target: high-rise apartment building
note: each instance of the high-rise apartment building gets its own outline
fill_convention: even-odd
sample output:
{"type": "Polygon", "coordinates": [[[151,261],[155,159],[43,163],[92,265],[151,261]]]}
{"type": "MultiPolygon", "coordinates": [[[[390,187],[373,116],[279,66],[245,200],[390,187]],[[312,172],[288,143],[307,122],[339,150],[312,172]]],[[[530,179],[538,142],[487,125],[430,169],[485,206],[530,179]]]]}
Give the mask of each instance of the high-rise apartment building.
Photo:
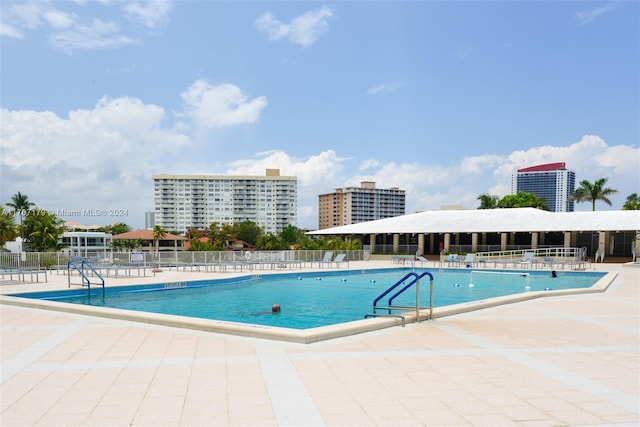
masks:
{"type": "Polygon", "coordinates": [[[376,188],[375,182],[363,181],[360,187],[349,187],[336,189],[333,193],[319,195],[319,229],[334,227],[404,215],[405,211],[405,191],[397,188],[383,189],[376,188]]]}
{"type": "Polygon", "coordinates": [[[570,202],[566,199],[575,192],[575,172],[567,169],[564,162],[553,163],[540,165],[519,169],[512,177],[512,193],[515,194],[520,191],[531,193],[543,199],[551,212],[574,212],[574,202],[570,202]]]}
{"type": "Polygon", "coordinates": [[[151,211],[147,211],[146,213],[145,211],[145,229],[153,229],[155,226],[155,212],[151,211]]]}
{"type": "Polygon", "coordinates": [[[183,233],[190,228],[206,229],[214,222],[230,224],[248,221],[254,222],[263,228],[266,233],[279,234],[287,225],[297,225],[297,177],[281,176],[279,169],[266,169],[266,176],[187,175],[153,175],[155,191],[155,224],[163,226],[167,230],[175,230],[183,233]]]}

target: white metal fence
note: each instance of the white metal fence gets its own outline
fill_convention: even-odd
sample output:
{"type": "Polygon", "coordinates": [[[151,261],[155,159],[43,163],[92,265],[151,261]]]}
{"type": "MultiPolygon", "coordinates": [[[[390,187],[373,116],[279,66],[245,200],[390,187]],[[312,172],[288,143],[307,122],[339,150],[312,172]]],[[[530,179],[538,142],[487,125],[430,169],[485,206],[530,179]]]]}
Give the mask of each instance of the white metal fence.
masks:
{"type": "MultiPolygon", "coordinates": [[[[27,269],[31,270],[44,269],[67,269],[68,262],[73,259],[85,259],[95,266],[117,266],[142,267],[184,265],[199,265],[221,263],[246,262],[256,263],[263,262],[300,262],[311,263],[322,262],[326,250],[279,250],[277,251],[253,251],[249,252],[233,251],[202,252],[196,251],[167,251],[158,253],[152,252],[115,252],[107,251],[100,253],[95,253],[86,258],[79,257],[63,252],[44,252],[0,253],[0,269],[7,270],[27,269]]],[[[348,251],[334,250],[334,255],[338,253],[346,253],[346,261],[353,261],[364,260],[363,250],[352,250],[348,251]]]]}

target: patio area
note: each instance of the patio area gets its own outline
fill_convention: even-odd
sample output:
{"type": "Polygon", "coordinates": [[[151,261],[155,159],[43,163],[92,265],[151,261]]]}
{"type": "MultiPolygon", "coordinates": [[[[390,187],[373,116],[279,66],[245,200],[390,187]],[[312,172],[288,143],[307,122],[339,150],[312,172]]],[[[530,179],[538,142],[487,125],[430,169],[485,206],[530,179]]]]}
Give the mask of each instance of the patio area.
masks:
{"type": "MultiPolygon", "coordinates": [[[[607,292],[542,298],[311,344],[300,344],[233,336],[0,304],[1,348],[0,424],[4,426],[98,425],[103,426],[209,425],[248,426],[447,426],[509,426],[606,425],[633,426],[640,425],[640,268],[618,264],[595,264],[591,268],[619,273],[607,292]]],[[[231,274],[169,271],[155,277],[118,278],[117,284],[224,277],[231,274]]],[[[51,276],[48,283],[2,284],[0,293],[67,288],[66,277],[51,276]]],[[[350,262],[349,269],[394,267],[390,262],[350,262]]]]}

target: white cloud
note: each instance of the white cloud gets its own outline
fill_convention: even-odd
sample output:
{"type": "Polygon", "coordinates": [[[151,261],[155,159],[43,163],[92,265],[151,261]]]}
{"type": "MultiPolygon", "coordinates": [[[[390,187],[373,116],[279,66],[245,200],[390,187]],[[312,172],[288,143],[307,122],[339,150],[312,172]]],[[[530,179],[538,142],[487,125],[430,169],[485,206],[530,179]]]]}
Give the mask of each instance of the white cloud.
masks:
{"type": "Polygon", "coordinates": [[[58,10],[50,10],[43,13],[43,19],[52,27],[56,29],[64,29],[68,28],[72,26],[76,18],[73,14],[69,14],[58,10]]]}
{"type": "Polygon", "coordinates": [[[636,185],[640,185],[640,150],[630,146],[614,146],[616,147],[611,147],[599,154],[595,154],[593,158],[599,167],[612,170],[613,174],[626,175],[635,180],[636,185]]]}
{"type": "Polygon", "coordinates": [[[335,151],[329,150],[320,153],[303,159],[295,158],[282,151],[277,150],[258,154],[254,158],[238,160],[231,163],[226,173],[234,175],[264,175],[266,169],[280,169],[280,174],[286,176],[296,176],[299,184],[303,189],[327,185],[329,183],[336,183],[340,181],[339,174],[344,169],[342,165],[345,159],[338,157],[335,151]]]}
{"type": "Polygon", "coordinates": [[[486,155],[470,157],[463,157],[460,167],[461,173],[468,174],[476,174],[481,173],[489,169],[492,169],[499,165],[504,160],[504,156],[484,154],[486,155]]]}
{"type": "Polygon", "coordinates": [[[42,24],[41,16],[46,7],[45,3],[25,2],[23,3],[11,3],[0,8],[0,36],[4,36],[16,39],[24,39],[24,30],[34,30],[42,24]]]}
{"type": "Polygon", "coordinates": [[[139,223],[144,211],[153,207],[151,174],[161,172],[167,157],[174,159],[191,142],[185,134],[161,127],[165,116],[164,110],[158,106],[145,104],[139,99],[125,97],[116,99],[102,98],[93,109],[71,111],[67,119],[50,112],[1,110],[0,148],[3,154],[0,160],[1,180],[3,184],[3,196],[20,191],[44,209],[58,209],[121,208],[130,210],[130,218],[112,218],[112,222],[119,220],[130,223],[139,223]]]}
{"type": "Polygon", "coordinates": [[[124,3],[123,9],[128,18],[135,22],[139,22],[143,25],[149,28],[156,28],[166,24],[169,19],[169,14],[172,8],[171,2],[167,0],[149,0],[145,1],[132,1],[124,3]]]}
{"type": "Polygon", "coordinates": [[[77,1],[73,3],[56,2],[57,9],[49,2],[36,2],[14,3],[2,10],[2,22],[0,26],[0,35],[23,40],[26,31],[34,31],[46,24],[45,28],[49,30],[48,37],[53,47],[67,53],[72,53],[79,50],[110,49],[141,43],[141,39],[127,34],[134,30],[125,18],[148,29],[154,29],[168,23],[172,5],[169,0],[138,0],[126,2],[113,2],[109,1],[93,2],[77,1]],[[104,14],[98,15],[96,11],[102,8],[89,8],[85,6],[99,3],[104,8],[122,7],[118,10],[122,15],[117,18],[103,18],[104,14]],[[83,7],[82,13],[95,15],[83,16],[62,9],[74,6],[83,7]]]}
{"type": "Polygon", "coordinates": [[[8,24],[3,22],[0,22],[0,37],[3,36],[9,37],[11,38],[20,39],[24,38],[24,32],[14,26],[8,24]]]}
{"type": "Polygon", "coordinates": [[[270,40],[279,40],[285,38],[291,42],[305,47],[309,47],[317,41],[319,37],[328,31],[328,22],[334,13],[333,9],[327,7],[323,7],[314,11],[307,12],[295,18],[288,24],[282,22],[277,19],[270,13],[266,13],[259,17],[255,22],[256,28],[267,35],[270,40]]]}
{"type": "Polygon", "coordinates": [[[376,159],[367,159],[363,161],[362,161],[358,169],[360,171],[364,171],[369,169],[373,169],[377,168],[380,164],[380,163],[381,162],[376,159]]]}
{"type": "Polygon", "coordinates": [[[42,22],[40,18],[43,11],[47,9],[46,3],[26,2],[24,3],[12,3],[4,15],[14,23],[19,26],[26,29],[34,29],[40,26],[42,22]]]}
{"type": "Polygon", "coordinates": [[[585,25],[591,22],[602,15],[606,13],[614,11],[618,5],[617,3],[610,3],[604,7],[594,8],[589,10],[577,12],[576,17],[580,25],[585,25]]]}
{"type": "Polygon", "coordinates": [[[394,82],[389,82],[377,85],[370,88],[366,90],[366,94],[370,95],[374,95],[383,92],[390,92],[394,91],[402,86],[402,83],[398,81],[392,81],[394,82]]]}
{"type": "Polygon", "coordinates": [[[198,80],[184,91],[181,96],[187,106],[187,113],[198,125],[203,127],[218,128],[246,123],[252,123],[258,120],[262,111],[267,105],[267,97],[261,96],[250,100],[237,86],[230,84],[225,84],[214,86],[203,80],[198,80]]]}
{"type": "Polygon", "coordinates": [[[103,21],[99,19],[94,19],[89,25],[79,24],[68,30],[57,32],[51,35],[51,42],[54,46],[67,53],[71,53],[78,50],[111,49],[133,44],[139,43],[139,40],[120,34],[120,28],[118,24],[112,21],[103,21]]]}

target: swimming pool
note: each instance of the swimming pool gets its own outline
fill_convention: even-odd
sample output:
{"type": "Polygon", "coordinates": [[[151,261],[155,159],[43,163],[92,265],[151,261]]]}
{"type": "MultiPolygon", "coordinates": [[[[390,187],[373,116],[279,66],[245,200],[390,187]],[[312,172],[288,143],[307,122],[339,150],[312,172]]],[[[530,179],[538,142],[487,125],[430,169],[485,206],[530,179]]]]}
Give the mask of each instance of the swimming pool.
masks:
{"type": "MultiPolygon", "coordinates": [[[[10,296],[102,308],[106,308],[253,325],[257,327],[272,327],[305,330],[361,320],[373,311],[373,300],[412,269],[405,268],[396,269],[361,270],[291,274],[253,275],[234,278],[187,282],[177,282],[107,288],[103,297],[102,288],[93,288],[90,297],[86,289],[14,294],[10,296]],[[272,313],[271,307],[277,303],[281,308],[280,312],[272,313]]],[[[512,295],[536,296],[541,292],[589,288],[603,277],[605,273],[591,272],[561,272],[557,278],[551,278],[549,272],[498,271],[453,269],[432,270],[414,269],[418,273],[429,271],[434,275],[434,307],[445,307],[512,295]]],[[[411,288],[393,302],[399,305],[415,305],[415,288],[411,288]]],[[[429,304],[429,281],[426,276],[421,282],[420,295],[421,307],[429,304]]]]}

